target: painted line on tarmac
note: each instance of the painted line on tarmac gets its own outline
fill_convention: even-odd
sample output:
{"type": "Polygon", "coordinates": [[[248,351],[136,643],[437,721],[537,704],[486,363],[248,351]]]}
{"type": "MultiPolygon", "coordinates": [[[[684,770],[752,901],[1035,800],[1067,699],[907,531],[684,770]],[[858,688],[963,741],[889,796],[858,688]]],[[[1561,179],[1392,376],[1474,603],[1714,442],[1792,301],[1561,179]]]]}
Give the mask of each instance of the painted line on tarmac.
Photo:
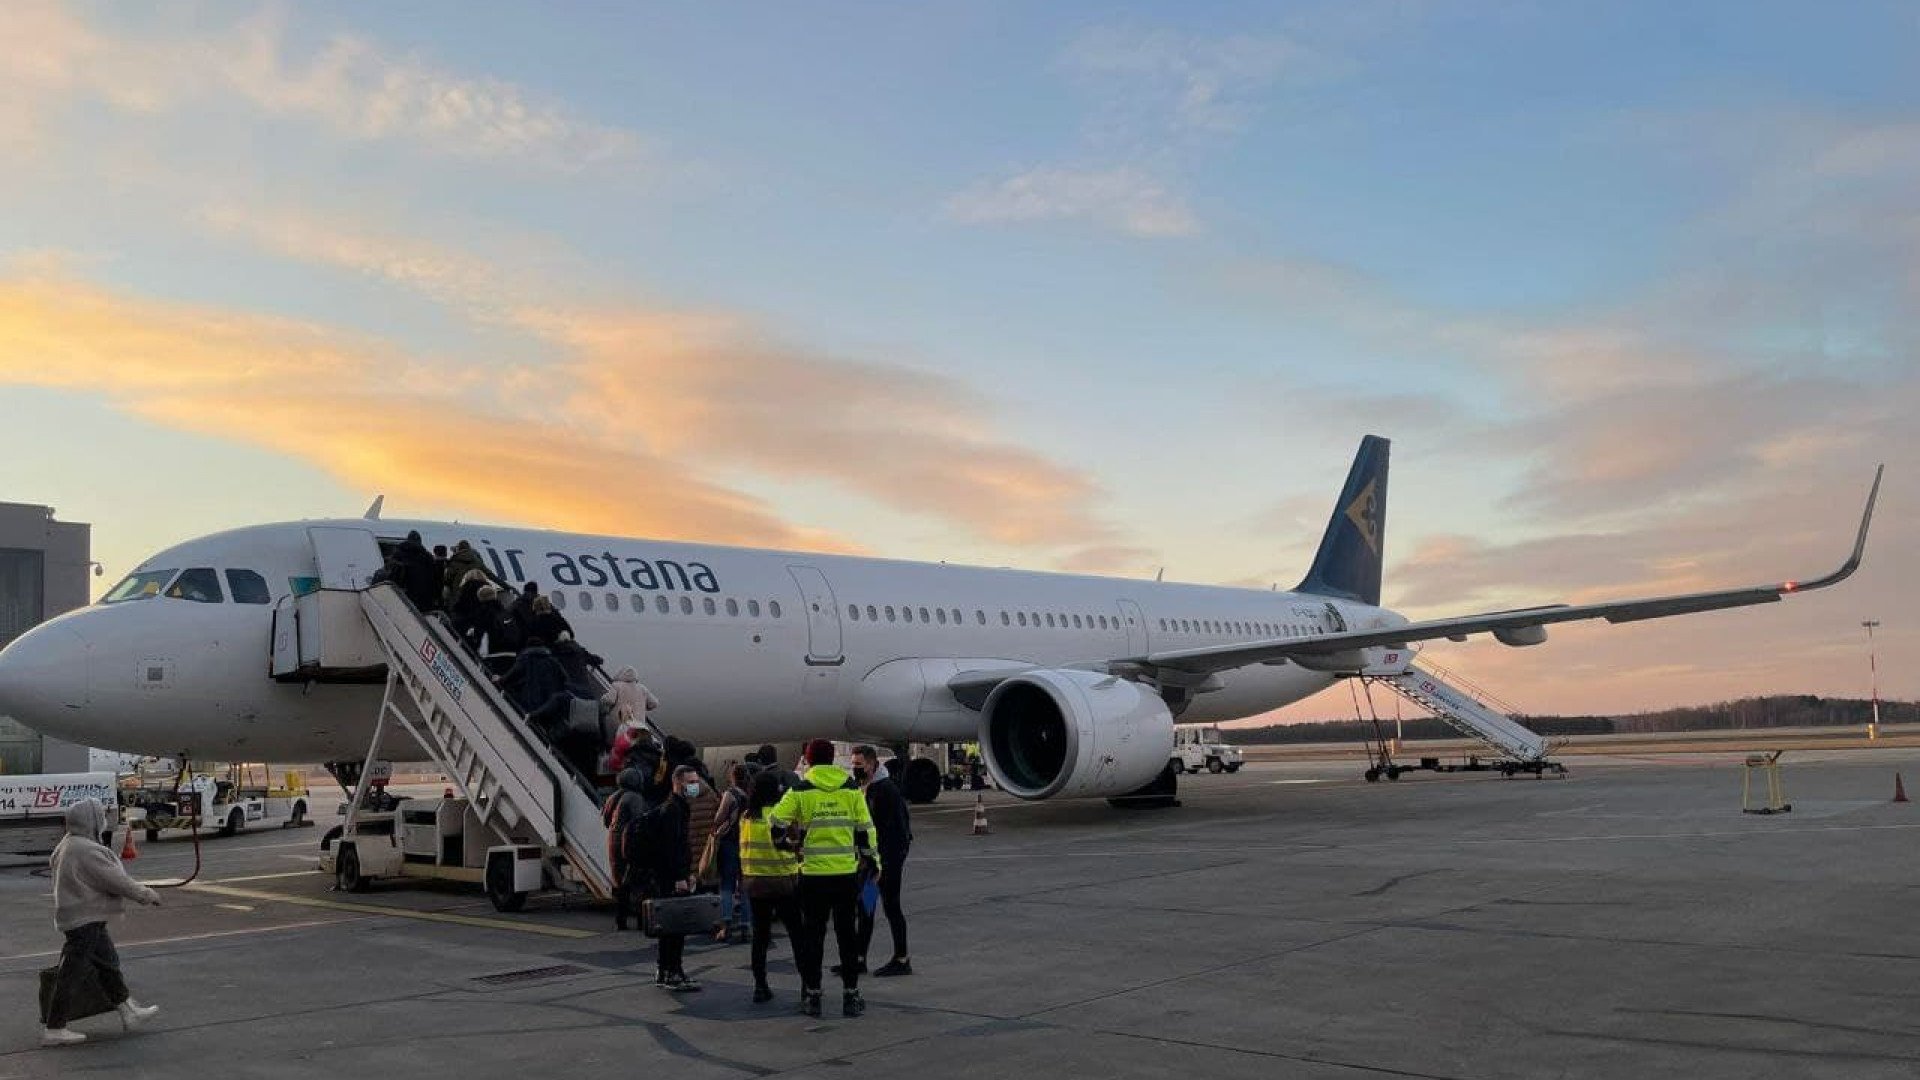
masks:
{"type": "Polygon", "coordinates": [[[1333,783],[1340,781],[1332,778],[1324,779],[1286,779],[1269,781],[1265,782],[1270,786],[1291,785],[1303,785],[1333,783]]]}
{"type": "Polygon", "coordinates": [[[1581,835],[1550,837],[1475,838],[1443,838],[1426,842],[1434,843],[1477,844],[1558,843],[1585,841],[1674,840],[1732,837],[1760,838],[1840,832],[1917,830],[1920,824],[1890,824],[1886,825],[1861,825],[1772,830],[1755,829],[1706,831],[1685,833],[1644,833],[1581,835]]]}
{"type": "Polygon", "coordinates": [[[232,884],[268,880],[273,880],[306,877],[321,873],[317,869],[306,871],[295,871],[223,878],[214,879],[208,884],[232,884]]]}
{"type": "MultiPolygon", "coordinates": [[[[116,946],[123,950],[220,938],[268,933],[279,931],[339,925],[360,920],[348,918],[336,919],[323,919],[267,926],[217,931],[166,938],[136,941],[121,941],[116,946]]],[[[0,956],[0,962],[29,959],[38,959],[63,955],[60,949],[43,952],[0,956]]]]}
{"type": "Polygon", "coordinates": [[[580,939],[600,936],[598,932],[439,912],[414,911],[367,904],[359,904],[255,890],[235,888],[214,884],[184,886],[187,890],[240,899],[248,899],[364,914],[465,926],[474,928],[506,930],[567,939],[580,939]]]}

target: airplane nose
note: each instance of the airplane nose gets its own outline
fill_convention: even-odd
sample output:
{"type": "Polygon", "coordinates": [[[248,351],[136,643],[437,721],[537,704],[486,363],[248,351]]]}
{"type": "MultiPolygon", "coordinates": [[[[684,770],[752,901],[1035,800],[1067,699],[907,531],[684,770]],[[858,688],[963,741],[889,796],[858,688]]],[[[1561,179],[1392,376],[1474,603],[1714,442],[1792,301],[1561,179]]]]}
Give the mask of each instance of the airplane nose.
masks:
{"type": "Polygon", "coordinates": [[[57,623],[34,628],[0,651],[0,714],[8,715],[33,729],[58,733],[61,718],[84,708],[88,702],[88,642],[72,627],[57,623]]]}

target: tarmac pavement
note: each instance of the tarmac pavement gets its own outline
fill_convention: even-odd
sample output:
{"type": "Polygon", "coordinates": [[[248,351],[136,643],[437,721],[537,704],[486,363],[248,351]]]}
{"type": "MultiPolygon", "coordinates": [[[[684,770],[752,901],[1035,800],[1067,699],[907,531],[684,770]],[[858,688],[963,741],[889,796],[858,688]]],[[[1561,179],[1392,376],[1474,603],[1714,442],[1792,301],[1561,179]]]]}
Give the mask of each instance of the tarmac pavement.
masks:
{"type": "MultiPolygon", "coordinates": [[[[915,975],[865,981],[868,1016],[843,1021],[831,984],[822,1020],[799,1017],[789,948],[774,952],[775,1003],[752,1006],[745,946],[689,945],[688,966],[707,990],[674,997],[652,987],[653,943],[636,933],[614,934],[608,910],[537,897],[522,914],[498,915],[472,887],[399,884],[344,896],[312,869],[319,830],[267,830],[204,842],[201,877],[115,927],[130,985],[163,1014],[132,1036],[104,1017],[74,1025],[96,1037],[78,1048],[37,1048],[35,976],[57,953],[48,881],[24,869],[0,869],[0,1001],[0,1077],[411,1076],[514,1077],[669,1067],[678,1078],[876,1074],[893,1076],[1232,1077],[1920,1077],[1919,809],[1890,802],[1896,769],[1920,777],[1920,749],[1790,752],[1782,761],[1792,814],[1742,815],[1740,749],[1641,758],[1579,757],[1566,779],[1423,774],[1367,785],[1357,760],[1251,764],[1236,775],[1186,777],[1180,810],[1118,812],[1099,802],[1021,805],[989,792],[992,835],[971,837],[972,797],[952,794],[916,811],[907,885],[915,975]]],[[[171,879],[192,867],[191,845],[170,839],[142,845],[135,876],[171,879]]]]}

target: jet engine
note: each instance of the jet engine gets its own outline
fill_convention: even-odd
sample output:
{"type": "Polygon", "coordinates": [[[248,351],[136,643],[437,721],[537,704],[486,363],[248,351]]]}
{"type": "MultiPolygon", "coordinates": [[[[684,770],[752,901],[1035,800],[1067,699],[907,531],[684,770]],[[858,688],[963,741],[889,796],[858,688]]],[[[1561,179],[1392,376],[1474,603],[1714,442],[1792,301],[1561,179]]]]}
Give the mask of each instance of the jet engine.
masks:
{"type": "Polygon", "coordinates": [[[994,688],[982,705],[978,740],[984,760],[1000,788],[1022,799],[1037,800],[1063,796],[1111,796],[1136,791],[1163,773],[1170,759],[1174,741],[1173,718],[1165,702],[1152,688],[1100,673],[1066,669],[1036,669],[1011,676],[994,688]]]}

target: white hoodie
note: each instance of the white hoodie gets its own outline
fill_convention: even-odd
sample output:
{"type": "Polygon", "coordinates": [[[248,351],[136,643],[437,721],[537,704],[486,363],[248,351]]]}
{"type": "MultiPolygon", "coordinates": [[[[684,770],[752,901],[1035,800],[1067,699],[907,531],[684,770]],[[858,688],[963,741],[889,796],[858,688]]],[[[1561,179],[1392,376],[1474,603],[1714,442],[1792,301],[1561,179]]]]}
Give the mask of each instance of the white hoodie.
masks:
{"type": "Polygon", "coordinates": [[[56,927],[63,932],[120,916],[126,899],[146,905],[160,902],[153,890],[133,880],[124,869],[117,855],[97,839],[106,827],[106,813],[97,801],[85,798],[68,807],[65,818],[67,834],[56,847],[51,857],[56,927]]]}

